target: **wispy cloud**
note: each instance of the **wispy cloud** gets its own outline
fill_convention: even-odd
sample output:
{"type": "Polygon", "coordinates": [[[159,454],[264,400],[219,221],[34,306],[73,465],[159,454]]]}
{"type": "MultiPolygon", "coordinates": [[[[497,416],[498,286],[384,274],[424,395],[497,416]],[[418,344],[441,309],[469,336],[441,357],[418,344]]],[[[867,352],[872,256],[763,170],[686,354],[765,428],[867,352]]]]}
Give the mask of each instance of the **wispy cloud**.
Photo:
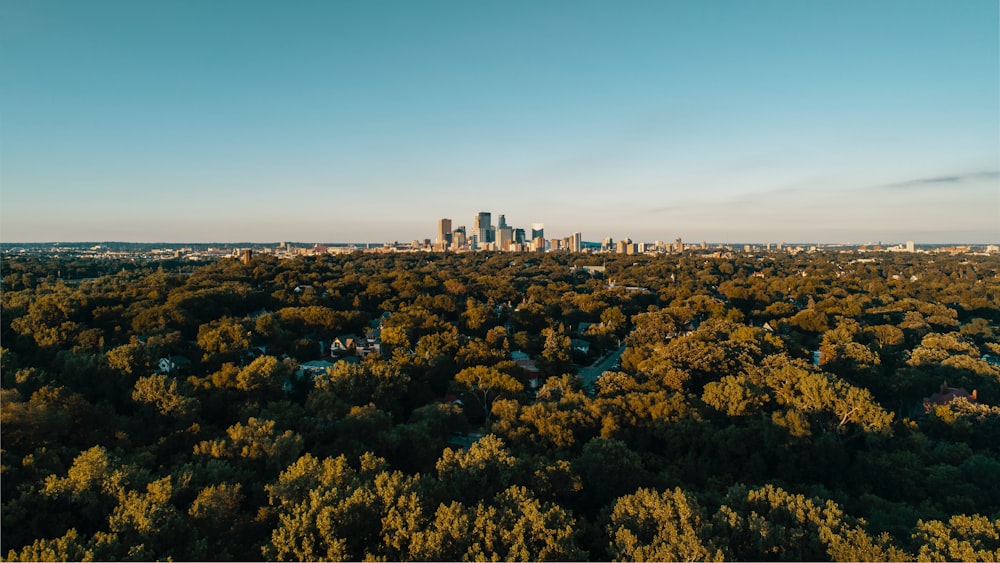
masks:
{"type": "Polygon", "coordinates": [[[995,180],[1000,179],[1000,171],[983,171],[978,172],[944,176],[919,178],[900,182],[886,184],[875,186],[876,188],[891,189],[900,189],[939,186],[943,184],[958,184],[971,181],[980,180],[995,180]]]}

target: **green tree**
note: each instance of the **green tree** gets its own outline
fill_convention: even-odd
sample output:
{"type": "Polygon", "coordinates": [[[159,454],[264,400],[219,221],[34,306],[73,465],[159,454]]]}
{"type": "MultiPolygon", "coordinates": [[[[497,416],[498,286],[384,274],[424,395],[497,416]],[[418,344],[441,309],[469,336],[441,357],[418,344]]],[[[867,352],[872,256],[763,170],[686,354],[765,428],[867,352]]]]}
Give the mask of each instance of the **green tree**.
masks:
{"type": "Polygon", "coordinates": [[[579,547],[576,536],[576,522],[571,512],[555,504],[537,500],[525,487],[511,487],[498,494],[493,505],[478,505],[472,524],[471,545],[464,559],[473,560],[546,561],[579,561],[586,559],[586,552],[579,547]]]}
{"type": "Polygon", "coordinates": [[[494,400],[498,397],[506,395],[513,395],[523,391],[523,386],[519,381],[495,368],[483,366],[473,366],[459,371],[454,380],[469,391],[471,395],[475,397],[482,407],[485,421],[488,425],[491,418],[491,407],[494,400]]]}
{"type": "Polygon", "coordinates": [[[724,560],[723,552],[714,546],[710,538],[711,530],[698,503],[679,488],[669,491],[658,492],[652,489],[640,488],[635,493],[619,497],[614,504],[606,531],[611,540],[609,552],[615,561],[691,561],[724,560]]]}
{"type": "Polygon", "coordinates": [[[138,378],[133,386],[132,399],[137,402],[147,404],[151,406],[162,415],[179,417],[182,421],[193,417],[199,410],[198,400],[181,393],[177,379],[165,375],[157,374],[138,378]]]}
{"type": "Polygon", "coordinates": [[[1000,561],[1000,519],[992,519],[977,514],[972,516],[957,515],[950,518],[947,523],[936,520],[927,521],[919,520],[912,538],[920,544],[917,561],[1000,561]]]}
{"type": "Polygon", "coordinates": [[[284,465],[301,451],[303,444],[302,437],[290,430],[280,432],[276,427],[275,421],[250,417],[245,424],[239,422],[226,429],[226,438],[203,441],[194,447],[195,454],[219,458],[258,460],[265,462],[267,467],[279,467],[284,465]]]}
{"type": "Polygon", "coordinates": [[[437,462],[436,467],[439,481],[444,485],[447,492],[451,497],[470,504],[479,500],[488,499],[511,484],[514,477],[517,459],[510,454],[503,441],[493,434],[488,434],[471,445],[468,450],[446,448],[437,462]]]}
{"type": "Polygon", "coordinates": [[[197,339],[198,345],[204,352],[203,361],[213,364],[220,364],[225,361],[232,361],[237,359],[249,349],[251,343],[250,338],[250,329],[247,323],[242,320],[229,317],[222,318],[199,326],[197,339]]]}

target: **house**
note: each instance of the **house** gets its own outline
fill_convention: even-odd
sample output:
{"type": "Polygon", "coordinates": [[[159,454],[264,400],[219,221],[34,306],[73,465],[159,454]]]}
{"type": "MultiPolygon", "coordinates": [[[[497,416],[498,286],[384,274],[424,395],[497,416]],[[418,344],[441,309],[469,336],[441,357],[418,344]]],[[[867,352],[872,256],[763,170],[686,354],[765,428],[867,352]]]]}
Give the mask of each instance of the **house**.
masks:
{"type": "Polygon", "coordinates": [[[367,331],[364,336],[348,335],[342,335],[333,339],[329,348],[331,355],[338,356],[343,356],[354,355],[363,358],[369,355],[381,355],[381,326],[376,326],[367,331]]]}
{"type": "Polygon", "coordinates": [[[160,358],[157,363],[157,372],[161,374],[170,375],[176,375],[191,365],[191,361],[185,357],[181,356],[170,356],[168,357],[160,358]]]}
{"type": "Polygon", "coordinates": [[[971,403],[976,403],[978,399],[976,389],[969,393],[965,388],[959,388],[949,387],[946,380],[941,385],[939,392],[924,399],[923,404],[925,411],[929,412],[937,406],[945,405],[958,398],[965,398],[971,403]]]}
{"type": "Polygon", "coordinates": [[[381,327],[375,327],[366,332],[364,338],[360,338],[355,342],[356,354],[363,358],[372,354],[379,356],[381,355],[381,327]]]}
{"type": "Polygon", "coordinates": [[[314,361],[304,362],[299,365],[299,369],[296,375],[300,379],[307,375],[312,378],[324,372],[329,368],[333,367],[334,363],[324,360],[316,360],[314,361]]]}
{"type": "Polygon", "coordinates": [[[450,445],[460,447],[464,449],[468,449],[477,441],[483,437],[483,433],[454,432],[448,442],[450,445]]]}
{"type": "Polygon", "coordinates": [[[377,328],[379,329],[384,328],[385,322],[391,317],[391,313],[388,311],[384,312],[378,317],[370,322],[369,325],[372,328],[377,328]]]}
{"type": "Polygon", "coordinates": [[[352,335],[340,335],[342,336],[335,337],[332,342],[330,348],[331,354],[335,354],[345,352],[353,352],[357,347],[356,337],[352,335]]]}
{"type": "Polygon", "coordinates": [[[528,375],[528,385],[530,389],[535,389],[540,386],[541,380],[540,371],[528,354],[520,351],[511,351],[511,358],[518,367],[528,375]]]}
{"type": "Polygon", "coordinates": [[[589,353],[590,345],[588,341],[580,339],[571,339],[571,349],[579,351],[585,354],[589,353]]]}

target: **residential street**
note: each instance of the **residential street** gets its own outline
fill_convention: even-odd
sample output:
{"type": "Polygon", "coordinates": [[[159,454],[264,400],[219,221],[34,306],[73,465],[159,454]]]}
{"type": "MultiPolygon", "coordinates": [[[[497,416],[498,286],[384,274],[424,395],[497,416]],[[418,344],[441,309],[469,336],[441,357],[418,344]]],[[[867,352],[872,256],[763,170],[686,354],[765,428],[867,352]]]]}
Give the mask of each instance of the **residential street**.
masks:
{"type": "Polygon", "coordinates": [[[579,374],[582,380],[582,385],[584,389],[591,389],[595,380],[603,373],[609,370],[618,362],[621,355],[627,346],[623,343],[620,348],[604,358],[600,359],[590,366],[580,369],[579,374]]]}

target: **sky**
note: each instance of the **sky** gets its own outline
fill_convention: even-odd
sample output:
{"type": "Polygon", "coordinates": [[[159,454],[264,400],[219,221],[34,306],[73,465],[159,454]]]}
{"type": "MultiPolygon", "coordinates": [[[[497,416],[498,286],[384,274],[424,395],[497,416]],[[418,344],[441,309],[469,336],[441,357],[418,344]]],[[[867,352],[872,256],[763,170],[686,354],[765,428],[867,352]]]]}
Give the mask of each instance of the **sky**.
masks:
{"type": "Polygon", "coordinates": [[[1,0],[0,13],[0,241],[273,242],[356,242],[434,239],[439,217],[471,228],[475,214],[485,210],[519,228],[542,222],[549,238],[581,232],[584,240],[620,239],[739,242],[900,243],[1000,243],[1000,4],[997,0],[927,1],[702,0],[260,1],[1,0]]]}

